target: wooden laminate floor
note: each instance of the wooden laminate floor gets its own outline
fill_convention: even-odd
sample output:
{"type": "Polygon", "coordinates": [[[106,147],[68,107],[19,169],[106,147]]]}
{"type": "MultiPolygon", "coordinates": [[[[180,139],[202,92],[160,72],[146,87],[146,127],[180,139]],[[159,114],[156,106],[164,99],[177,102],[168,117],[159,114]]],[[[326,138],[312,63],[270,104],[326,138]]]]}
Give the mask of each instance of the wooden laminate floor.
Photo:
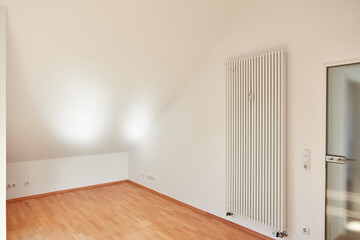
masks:
{"type": "Polygon", "coordinates": [[[164,240],[168,239],[175,240],[210,240],[214,239],[225,240],[259,240],[261,239],[227,224],[174,202],[130,183],[122,183],[113,185],[58,194],[48,196],[13,202],[7,204],[7,240],[65,240],[69,239],[86,240],[113,240],[117,239],[126,240],[164,240]]]}

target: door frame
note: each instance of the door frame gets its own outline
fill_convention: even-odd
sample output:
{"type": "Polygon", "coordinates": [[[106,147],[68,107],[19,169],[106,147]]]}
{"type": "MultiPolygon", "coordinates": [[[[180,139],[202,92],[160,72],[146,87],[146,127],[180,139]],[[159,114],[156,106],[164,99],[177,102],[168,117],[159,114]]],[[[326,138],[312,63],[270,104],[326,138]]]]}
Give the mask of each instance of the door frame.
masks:
{"type": "Polygon", "coordinates": [[[4,5],[0,5],[0,239],[6,239],[6,8],[4,5]]]}
{"type": "Polygon", "coordinates": [[[323,132],[324,130],[323,139],[323,160],[322,158],[323,164],[323,187],[322,196],[323,206],[322,211],[323,215],[322,230],[323,228],[322,239],[325,240],[326,238],[326,185],[326,163],[325,158],[326,154],[327,134],[327,94],[328,86],[327,82],[328,72],[328,68],[338,66],[355,64],[360,63],[360,58],[354,58],[354,59],[331,62],[328,62],[324,64],[323,71],[324,76],[323,79],[324,88],[323,89],[323,101],[324,105],[323,118],[323,127],[324,125],[323,132]]]}

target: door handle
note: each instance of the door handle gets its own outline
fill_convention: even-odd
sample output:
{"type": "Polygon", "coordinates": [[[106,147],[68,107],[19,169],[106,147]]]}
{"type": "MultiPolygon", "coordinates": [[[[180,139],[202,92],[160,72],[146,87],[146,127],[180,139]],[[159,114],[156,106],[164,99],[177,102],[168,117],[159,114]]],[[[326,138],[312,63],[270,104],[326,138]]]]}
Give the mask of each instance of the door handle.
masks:
{"type": "Polygon", "coordinates": [[[332,155],[326,155],[325,159],[326,161],[327,162],[341,164],[345,164],[350,162],[354,162],[356,160],[354,159],[348,159],[348,158],[344,156],[332,155]]]}

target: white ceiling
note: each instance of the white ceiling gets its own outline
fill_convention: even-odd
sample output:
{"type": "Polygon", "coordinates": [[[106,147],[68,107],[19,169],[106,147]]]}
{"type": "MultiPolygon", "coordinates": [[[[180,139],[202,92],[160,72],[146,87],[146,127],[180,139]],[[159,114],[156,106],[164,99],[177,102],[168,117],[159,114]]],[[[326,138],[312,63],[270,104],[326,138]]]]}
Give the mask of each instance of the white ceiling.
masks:
{"type": "Polygon", "coordinates": [[[111,0],[102,1],[88,0],[0,0],[0,4],[4,4],[8,6],[7,43],[7,101],[8,161],[21,161],[126,151],[144,132],[184,84],[192,73],[223,35],[249,5],[251,0],[111,0]]]}

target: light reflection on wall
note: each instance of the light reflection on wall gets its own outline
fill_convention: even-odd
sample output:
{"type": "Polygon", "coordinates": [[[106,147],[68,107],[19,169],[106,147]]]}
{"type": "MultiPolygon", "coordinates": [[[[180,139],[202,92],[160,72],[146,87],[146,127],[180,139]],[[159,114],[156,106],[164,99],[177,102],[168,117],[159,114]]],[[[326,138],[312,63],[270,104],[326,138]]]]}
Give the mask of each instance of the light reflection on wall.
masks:
{"type": "Polygon", "coordinates": [[[46,105],[47,121],[52,131],[54,131],[58,136],[72,144],[83,145],[85,146],[94,144],[103,138],[101,137],[105,132],[106,124],[108,113],[108,102],[105,89],[101,86],[100,81],[93,76],[81,74],[69,74],[62,77],[53,83],[50,89],[53,89],[48,94],[47,98],[49,101],[46,105]]]}
{"type": "Polygon", "coordinates": [[[133,107],[131,112],[126,116],[125,124],[121,127],[120,131],[121,131],[125,134],[125,138],[129,141],[131,142],[135,142],[141,138],[144,135],[150,124],[151,120],[150,111],[149,113],[150,108],[146,106],[139,106],[137,107],[133,107]]]}
{"type": "Polygon", "coordinates": [[[64,144],[70,146],[72,150],[77,151],[76,148],[82,149],[91,148],[97,151],[105,146],[117,147],[129,146],[141,138],[154,118],[154,97],[149,96],[144,93],[135,99],[132,98],[132,94],[125,90],[128,88],[122,86],[122,80],[113,78],[105,66],[98,64],[89,63],[85,60],[81,59],[62,59],[56,61],[45,63],[41,72],[29,86],[32,96],[41,116],[41,120],[46,124],[49,132],[45,132],[43,140],[55,135],[60,142],[54,141],[47,143],[47,146],[54,146],[54,149],[59,144],[64,144]]]}

